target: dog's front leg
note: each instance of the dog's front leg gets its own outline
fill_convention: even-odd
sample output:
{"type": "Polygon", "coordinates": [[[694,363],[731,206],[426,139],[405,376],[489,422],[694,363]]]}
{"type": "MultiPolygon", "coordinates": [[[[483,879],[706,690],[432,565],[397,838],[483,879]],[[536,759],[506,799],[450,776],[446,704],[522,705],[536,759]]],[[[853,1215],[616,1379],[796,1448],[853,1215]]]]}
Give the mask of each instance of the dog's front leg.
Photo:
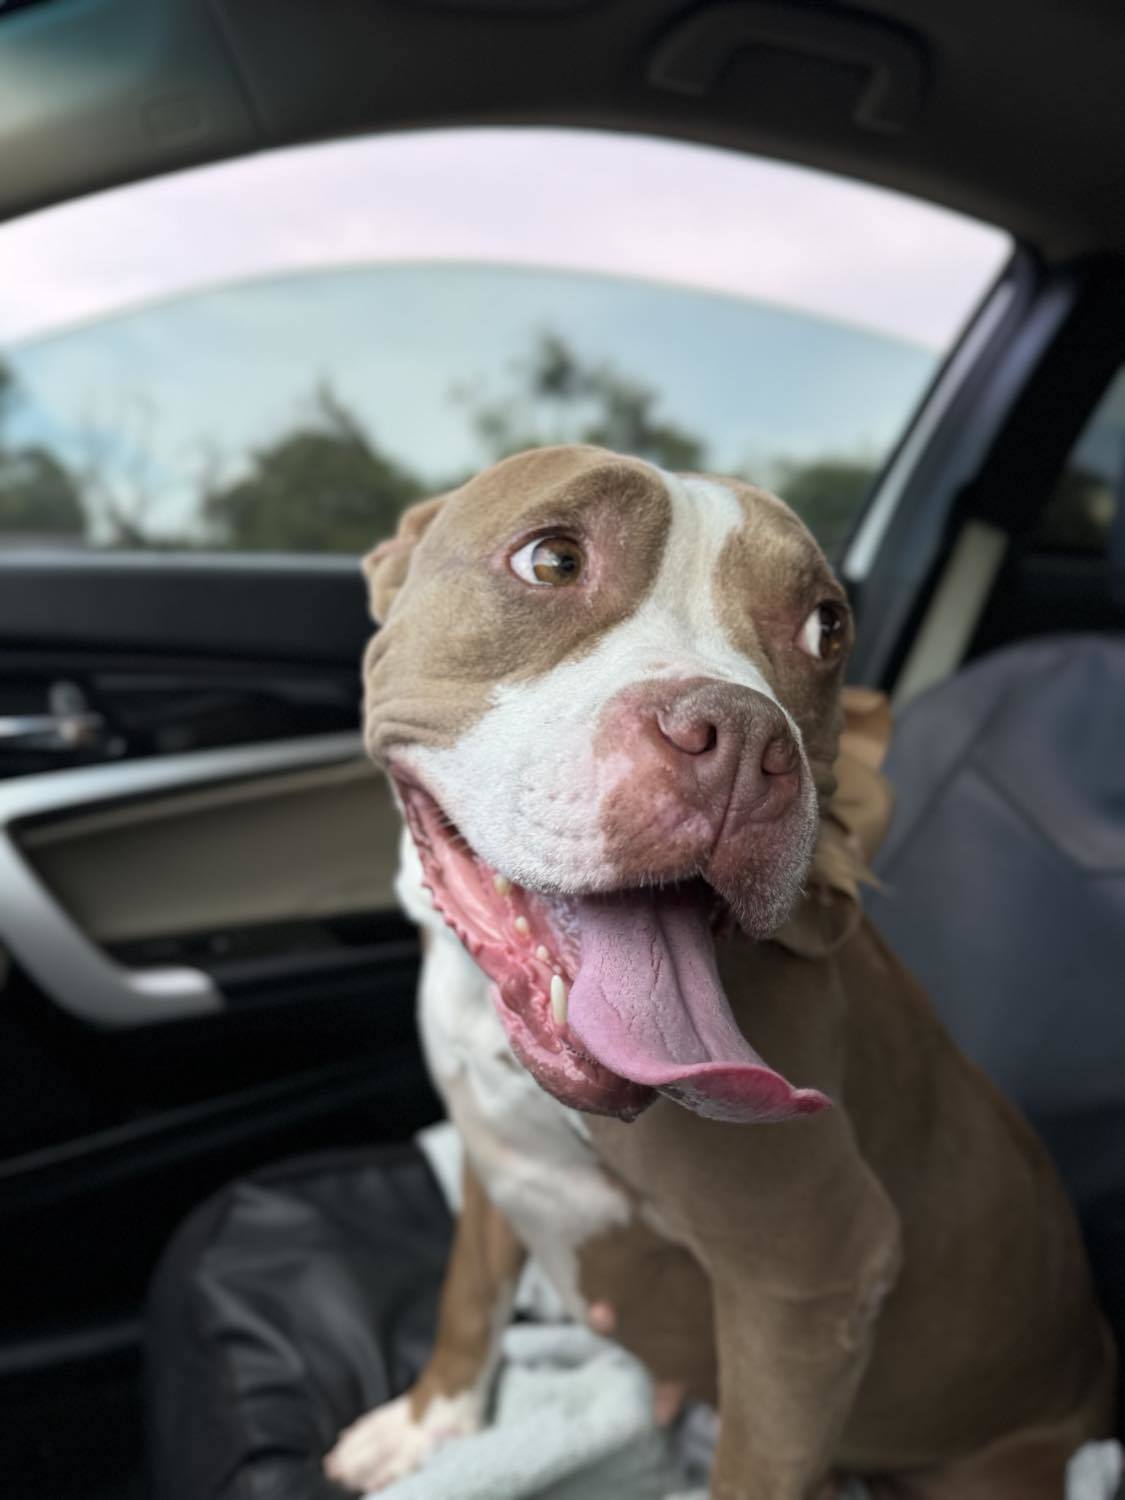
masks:
{"type": "Polygon", "coordinates": [[[744,1287],[716,1287],[715,1301],[720,1367],[720,1434],[711,1487],[712,1500],[816,1500],[832,1491],[828,1483],[835,1444],[852,1403],[869,1353],[869,1336],[851,1345],[839,1340],[839,1330],[854,1314],[854,1300],[846,1293],[798,1301],[744,1295],[744,1287]]]}
{"type": "Polygon", "coordinates": [[[878,1312],[896,1277],[899,1263],[898,1225],[893,1209],[877,1188],[878,1198],[861,1244],[854,1253],[823,1265],[823,1276],[790,1283],[749,1278],[734,1257],[713,1267],[715,1325],[719,1359],[720,1435],[712,1481],[712,1500],[818,1500],[834,1492],[831,1480],[833,1460],[871,1350],[878,1312]]]}
{"type": "Polygon", "coordinates": [[[410,1392],[367,1414],[343,1432],[323,1463],[327,1474],[345,1486],[363,1492],[381,1488],[419,1468],[435,1450],[453,1438],[469,1435],[482,1425],[499,1351],[499,1339],[509,1318],[517,1281],[527,1254],[504,1217],[492,1205],[466,1159],[462,1205],[443,1287],[435,1345],[429,1362],[410,1392]]]}

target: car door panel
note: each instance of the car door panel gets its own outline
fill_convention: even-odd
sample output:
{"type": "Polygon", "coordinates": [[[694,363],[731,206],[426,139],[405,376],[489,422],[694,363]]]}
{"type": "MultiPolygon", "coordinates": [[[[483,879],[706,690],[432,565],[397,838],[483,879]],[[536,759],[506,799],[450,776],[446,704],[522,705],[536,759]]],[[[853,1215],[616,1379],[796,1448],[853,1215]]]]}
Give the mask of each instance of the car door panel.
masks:
{"type": "Polygon", "coordinates": [[[253,564],[171,567],[175,609],[151,578],[130,588],[130,610],[108,627],[125,569],[69,560],[63,608],[23,627],[0,657],[0,690],[19,682],[22,710],[48,704],[52,683],[74,683],[107,726],[100,739],[74,750],[28,747],[14,760],[0,748],[0,1117],[0,1261],[5,1267],[0,1363],[36,1346],[46,1330],[99,1327],[134,1315],[155,1255],[179,1218],[206,1193],[240,1171],[287,1153],[403,1137],[437,1115],[414,1030],[417,939],[393,902],[399,824],[387,783],[363,758],[358,726],[359,660],[368,629],[356,569],[336,562],[261,570],[266,610],[287,621],[267,658],[253,564]],[[243,608],[225,613],[221,649],[210,605],[237,573],[243,608]],[[101,622],[104,640],[79,639],[79,603],[86,618],[101,622]],[[85,1246],[83,1275],[68,1274],[77,1239],[85,1246]],[[252,705],[270,702],[268,721],[252,705]]]}
{"type": "Polygon", "coordinates": [[[215,933],[215,954],[230,945],[225,930],[299,922],[303,918],[390,909],[397,840],[397,819],[384,781],[361,757],[357,735],[321,737],[75,770],[12,780],[0,788],[0,884],[11,923],[7,946],[58,1005],[79,1018],[103,1025],[144,1025],[221,1008],[223,996],[198,968],[110,965],[105,945],[170,940],[182,935],[215,933]]]}

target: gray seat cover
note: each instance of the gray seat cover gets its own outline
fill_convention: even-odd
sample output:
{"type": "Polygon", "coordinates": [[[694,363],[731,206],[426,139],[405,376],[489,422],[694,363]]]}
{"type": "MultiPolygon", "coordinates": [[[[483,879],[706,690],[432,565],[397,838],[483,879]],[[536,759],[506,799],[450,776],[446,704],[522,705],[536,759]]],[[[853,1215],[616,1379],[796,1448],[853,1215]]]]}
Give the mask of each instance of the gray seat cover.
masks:
{"type": "Polygon", "coordinates": [[[896,793],[896,812],[876,869],[886,889],[871,896],[869,910],[893,946],[919,976],[958,1041],[1032,1117],[1040,1119],[1125,1105],[1125,641],[1078,637],[1033,642],[989,657],[912,704],[896,730],[886,769],[896,793]]]}
{"type": "Polygon", "coordinates": [[[875,868],[885,888],[870,895],[867,907],[894,950],[922,981],[953,1036],[1033,1121],[1053,1151],[1083,1218],[1103,1302],[1121,1341],[1125,1326],[1125,639],[1073,636],[1032,641],[987,657],[911,704],[898,725],[886,768],[897,798],[892,826],[875,868]]]}

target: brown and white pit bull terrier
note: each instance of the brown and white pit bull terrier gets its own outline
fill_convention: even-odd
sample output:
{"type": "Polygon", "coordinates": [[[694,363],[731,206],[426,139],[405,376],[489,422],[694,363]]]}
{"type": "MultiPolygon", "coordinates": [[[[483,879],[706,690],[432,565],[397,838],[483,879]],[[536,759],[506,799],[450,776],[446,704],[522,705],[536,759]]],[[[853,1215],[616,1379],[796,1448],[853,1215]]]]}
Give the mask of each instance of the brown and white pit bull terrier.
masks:
{"type": "Polygon", "coordinates": [[[432,1360],[413,1391],[349,1428],[325,1462],[329,1474],[356,1489],[378,1488],[418,1466],[438,1444],[481,1425],[497,1344],[525,1253],[535,1255],[575,1316],[616,1337],[650,1366],[665,1418],[685,1395],[719,1402],[721,1434],[711,1489],[716,1500],[799,1500],[831,1494],[838,1474],[870,1475],[877,1494],[912,1500],[1062,1500],[1066,1460],[1082,1442],[1108,1432],[1114,1366],[1070,1206],[1033,1133],[947,1038],[919,990],[859,914],[855,882],[885,809],[872,728],[882,712],[870,694],[841,757],[841,678],[852,632],[846,599],[808,530],[780,501],[740,481],[670,473],[590,447],[561,447],[519,455],[412,511],[367,562],[375,617],[383,623],[366,657],[367,745],[391,775],[406,819],[400,896],[425,933],[420,1022],[429,1065],[465,1144],[466,1186],[432,1360]]]}

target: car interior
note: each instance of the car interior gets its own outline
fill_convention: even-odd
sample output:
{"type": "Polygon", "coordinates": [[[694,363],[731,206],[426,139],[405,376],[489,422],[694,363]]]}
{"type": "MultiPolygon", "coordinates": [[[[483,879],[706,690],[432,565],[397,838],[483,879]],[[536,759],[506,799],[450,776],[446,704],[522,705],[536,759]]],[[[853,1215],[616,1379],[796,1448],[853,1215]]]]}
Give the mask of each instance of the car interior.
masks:
{"type": "MultiPolygon", "coordinates": [[[[947,1026],[1042,1130],[1079,1205],[1106,1314],[1125,1341],[1125,503],[1125,92],[1119,87],[1125,16],[1104,2],[929,6],[906,0],[316,0],[11,0],[0,9],[0,249],[21,224],[231,163],[290,162],[287,152],[439,132],[540,130],[707,148],[866,185],[998,230],[1005,251],[932,363],[923,363],[830,548],[858,620],[850,679],[890,693],[899,725],[887,770],[900,802],[869,906],[894,947],[927,984],[947,1026]]],[[[384,1267],[358,1311],[392,1341],[360,1383],[365,1393],[402,1389],[423,1351],[449,1225],[405,1144],[441,1114],[414,1033],[418,940],[393,898],[399,821],[388,786],[362,757],[359,663],[371,630],[357,555],[380,538],[380,520],[361,511],[345,545],[301,544],[299,531],[210,549],[118,531],[94,545],[47,544],[6,521],[5,386],[0,382],[0,1493],[12,1500],[339,1494],[310,1461],[317,1423],[292,1440],[297,1469],[271,1490],[237,1490],[231,1474],[287,1442],[277,1415],[192,1467],[214,1430],[173,1414],[214,1370],[176,1370],[167,1350],[185,1338],[184,1288],[240,1183],[266,1181],[293,1202],[348,1201],[333,1253],[384,1267]]],[[[358,1397],[354,1372],[317,1376],[318,1422],[358,1397]]],[[[199,223],[162,224],[185,261],[207,253],[199,223]]],[[[12,341],[12,368],[30,389],[40,352],[12,341]]],[[[504,394],[478,400],[477,431],[505,422],[504,394]]],[[[316,332],[290,309],[286,328],[297,354],[316,332]]],[[[433,290],[413,308],[416,324],[441,320],[433,290]]],[[[143,264],[145,243],[119,241],[112,255],[143,264]]],[[[10,282],[12,305],[53,292],[10,282]]],[[[352,433],[328,393],[324,420],[352,433]]],[[[257,373],[250,350],[238,355],[248,389],[257,373]]],[[[237,507],[234,483],[208,491],[237,507]]],[[[605,365],[582,388],[605,393],[605,365]]]]}

